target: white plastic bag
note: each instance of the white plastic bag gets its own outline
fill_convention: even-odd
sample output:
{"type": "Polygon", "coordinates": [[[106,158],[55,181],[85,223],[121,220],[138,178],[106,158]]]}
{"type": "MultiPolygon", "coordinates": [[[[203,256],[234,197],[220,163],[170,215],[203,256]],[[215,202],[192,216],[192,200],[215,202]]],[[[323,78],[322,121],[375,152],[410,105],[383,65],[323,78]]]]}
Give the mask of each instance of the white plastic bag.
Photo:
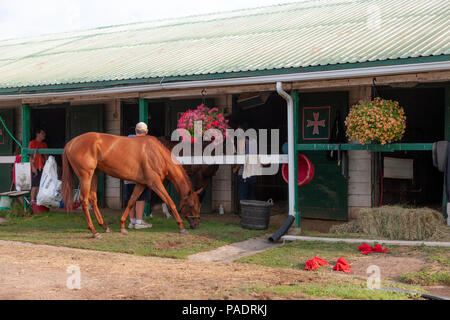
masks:
{"type": "Polygon", "coordinates": [[[57,165],[54,157],[50,156],[46,162],[42,174],[39,190],[37,197],[37,205],[40,205],[48,207],[55,207],[59,208],[62,199],[61,188],[62,181],[58,180],[57,171],[57,165]]]}
{"type": "Polygon", "coordinates": [[[27,162],[23,163],[15,163],[15,169],[14,167],[15,173],[15,180],[16,190],[20,191],[24,190],[31,190],[31,169],[30,162],[27,162]]]}

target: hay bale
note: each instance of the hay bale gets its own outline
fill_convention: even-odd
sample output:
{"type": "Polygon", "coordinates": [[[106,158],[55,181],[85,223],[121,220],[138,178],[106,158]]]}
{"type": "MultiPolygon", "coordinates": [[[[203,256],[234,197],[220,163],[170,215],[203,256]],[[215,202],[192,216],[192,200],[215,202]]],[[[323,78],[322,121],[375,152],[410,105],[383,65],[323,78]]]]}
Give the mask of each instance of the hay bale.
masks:
{"type": "Polygon", "coordinates": [[[417,240],[440,241],[446,241],[450,240],[450,228],[446,227],[441,212],[428,208],[411,208],[396,206],[382,206],[384,207],[362,209],[356,219],[348,223],[334,226],[329,231],[336,234],[346,234],[353,233],[386,239],[399,240],[417,240]]]}

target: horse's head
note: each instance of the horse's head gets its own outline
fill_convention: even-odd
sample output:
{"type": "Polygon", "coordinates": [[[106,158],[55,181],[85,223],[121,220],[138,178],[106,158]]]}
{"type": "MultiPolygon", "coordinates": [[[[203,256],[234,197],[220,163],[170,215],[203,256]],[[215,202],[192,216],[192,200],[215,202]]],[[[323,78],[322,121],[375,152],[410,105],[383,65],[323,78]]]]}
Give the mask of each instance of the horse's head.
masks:
{"type": "Polygon", "coordinates": [[[189,221],[191,229],[195,229],[199,227],[199,221],[200,203],[199,199],[198,194],[202,192],[204,188],[202,188],[194,192],[194,191],[190,190],[188,194],[181,199],[180,208],[180,215],[185,217],[189,221]]]}

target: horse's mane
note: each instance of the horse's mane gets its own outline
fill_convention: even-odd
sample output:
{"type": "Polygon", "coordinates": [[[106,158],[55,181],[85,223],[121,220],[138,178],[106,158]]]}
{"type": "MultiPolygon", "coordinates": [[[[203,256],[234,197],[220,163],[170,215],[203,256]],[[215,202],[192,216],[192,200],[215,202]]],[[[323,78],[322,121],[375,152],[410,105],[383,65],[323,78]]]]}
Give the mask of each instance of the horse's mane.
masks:
{"type": "MultiPolygon", "coordinates": [[[[173,162],[172,158],[171,151],[161,139],[157,137],[152,136],[156,142],[160,145],[162,150],[164,150],[163,157],[165,158],[166,162],[173,164],[173,167],[177,169],[181,174],[183,178],[188,184],[191,190],[192,188],[192,184],[190,179],[186,171],[180,163],[173,162]]],[[[172,140],[167,140],[167,142],[171,141],[172,140]]]]}

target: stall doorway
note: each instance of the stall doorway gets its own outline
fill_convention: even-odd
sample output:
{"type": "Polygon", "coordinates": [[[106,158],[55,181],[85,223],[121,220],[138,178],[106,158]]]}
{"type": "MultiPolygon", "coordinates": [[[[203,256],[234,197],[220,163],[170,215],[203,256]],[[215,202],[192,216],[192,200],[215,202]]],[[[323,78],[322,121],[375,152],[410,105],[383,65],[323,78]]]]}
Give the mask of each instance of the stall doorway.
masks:
{"type": "MultiPolygon", "coordinates": [[[[379,186],[381,195],[380,204],[387,205],[396,205],[394,204],[433,207],[438,209],[442,206],[443,184],[443,174],[433,167],[431,151],[401,151],[403,152],[382,153],[380,166],[383,168],[375,174],[383,174],[382,180],[379,186]]],[[[406,116],[406,131],[401,143],[431,143],[445,139],[445,127],[444,88],[384,88],[379,90],[379,95],[384,99],[396,100],[404,108],[406,116]]]]}
{"type": "MultiPolygon", "coordinates": [[[[35,138],[35,130],[42,128],[46,133],[46,139],[45,141],[49,149],[63,149],[66,143],[73,138],[81,134],[88,132],[104,132],[103,117],[104,110],[103,105],[89,105],[71,106],[68,104],[61,105],[54,105],[43,107],[36,107],[31,109],[30,116],[31,131],[30,136],[31,140],[35,138]]],[[[99,172],[97,186],[98,184],[97,193],[98,203],[99,207],[104,207],[105,203],[105,178],[104,173],[99,172]]],[[[62,159],[61,155],[53,155],[58,165],[58,176],[61,177],[62,159]]]]}
{"type": "MultiPolygon", "coordinates": [[[[20,152],[20,147],[18,150],[17,146],[11,137],[4,128],[2,124],[0,124],[0,156],[11,156],[16,149],[19,154],[20,152]]],[[[5,164],[0,164],[0,192],[4,192],[9,191],[12,187],[12,165],[4,163],[5,164]]],[[[10,132],[14,132],[14,109],[4,109],[0,111],[0,116],[10,132]]]]}
{"type": "MultiPolygon", "coordinates": [[[[272,146],[272,142],[270,138],[270,130],[276,129],[279,133],[279,146],[277,153],[282,153],[282,146],[287,140],[287,114],[286,101],[277,94],[269,93],[253,93],[237,95],[234,98],[232,125],[235,130],[238,125],[248,128],[256,129],[257,134],[259,129],[267,129],[269,134],[267,151],[271,154],[272,146]]],[[[288,186],[282,178],[280,163],[277,174],[260,176],[256,176],[255,193],[255,198],[262,201],[273,200],[275,205],[271,210],[273,214],[288,212],[288,186]]],[[[234,175],[233,187],[234,209],[235,213],[239,211],[239,205],[237,187],[237,176],[234,175]]]]}
{"type": "MultiPolygon", "coordinates": [[[[30,141],[35,139],[35,131],[42,128],[46,133],[46,138],[45,142],[49,148],[61,149],[64,148],[66,141],[66,109],[69,105],[53,105],[55,106],[47,107],[31,108],[30,113],[30,141]]],[[[58,168],[58,175],[61,177],[62,159],[61,155],[54,155],[58,168]]]]}

